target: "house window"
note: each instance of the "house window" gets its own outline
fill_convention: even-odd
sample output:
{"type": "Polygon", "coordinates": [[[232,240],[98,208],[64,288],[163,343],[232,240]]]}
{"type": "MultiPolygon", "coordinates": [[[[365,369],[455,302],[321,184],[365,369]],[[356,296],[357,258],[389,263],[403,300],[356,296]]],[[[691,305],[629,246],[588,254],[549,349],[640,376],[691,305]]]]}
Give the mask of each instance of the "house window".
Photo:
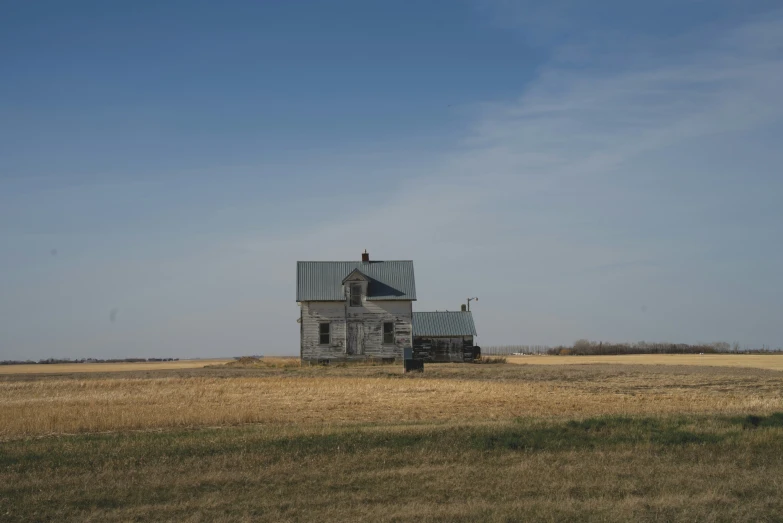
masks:
{"type": "Polygon", "coordinates": [[[330,345],[330,323],[319,323],[319,344],[324,345],[330,345]]]}
{"type": "Polygon", "coordinates": [[[383,325],[383,344],[391,344],[395,343],[394,322],[385,322],[383,325]]]}
{"type": "Polygon", "coordinates": [[[362,288],[361,284],[357,283],[351,283],[350,286],[350,307],[357,307],[361,306],[361,292],[362,288]]]}

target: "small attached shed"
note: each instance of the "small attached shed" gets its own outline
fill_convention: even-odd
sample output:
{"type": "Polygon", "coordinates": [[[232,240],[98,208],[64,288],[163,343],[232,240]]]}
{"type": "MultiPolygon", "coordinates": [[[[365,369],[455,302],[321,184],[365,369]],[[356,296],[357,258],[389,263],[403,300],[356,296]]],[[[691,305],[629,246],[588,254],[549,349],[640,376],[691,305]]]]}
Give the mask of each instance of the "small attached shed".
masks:
{"type": "Polygon", "coordinates": [[[479,354],[477,349],[474,345],[474,339],[477,335],[471,311],[460,311],[458,312],[414,312],[412,318],[413,341],[414,357],[428,361],[443,362],[458,362],[471,361],[479,354]]]}

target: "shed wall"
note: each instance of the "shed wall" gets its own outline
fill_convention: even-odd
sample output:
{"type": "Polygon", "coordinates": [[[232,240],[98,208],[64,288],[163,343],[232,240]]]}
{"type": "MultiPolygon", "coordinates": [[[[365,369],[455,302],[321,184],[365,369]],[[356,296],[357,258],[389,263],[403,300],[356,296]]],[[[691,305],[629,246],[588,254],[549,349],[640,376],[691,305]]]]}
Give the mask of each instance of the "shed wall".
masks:
{"type": "Polygon", "coordinates": [[[473,347],[473,336],[449,337],[436,337],[424,336],[420,337],[416,336],[414,339],[414,348],[430,345],[430,349],[421,353],[426,360],[438,362],[461,362],[465,361],[464,351],[465,347],[473,347]]]}

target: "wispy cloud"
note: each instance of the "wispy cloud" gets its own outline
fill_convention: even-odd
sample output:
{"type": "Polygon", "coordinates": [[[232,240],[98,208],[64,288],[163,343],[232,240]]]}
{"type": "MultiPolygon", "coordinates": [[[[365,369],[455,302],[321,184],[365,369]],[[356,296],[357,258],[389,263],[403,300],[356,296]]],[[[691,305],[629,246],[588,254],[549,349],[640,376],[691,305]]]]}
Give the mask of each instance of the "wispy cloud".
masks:
{"type": "MultiPolygon", "coordinates": [[[[699,190],[710,194],[714,176],[753,180],[754,164],[747,164],[750,175],[730,169],[716,173],[691,167],[700,150],[687,151],[687,145],[708,142],[722,148],[727,141],[742,149],[752,132],[780,122],[783,115],[778,90],[783,84],[783,15],[777,11],[766,18],[718,32],[705,41],[682,34],[672,39],[690,46],[664,56],[646,51],[614,68],[569,67],[557,62],[546,65],[516,100],[484,106],[469,136],[427,176],[410,182],[379,204],[344,207],[338,218],[298,233],[273,250],[289,254],[279,262],[289,268],[295,258],[342,258],[364,246],[384,257],[413,257],[417,262],[422,308],[456,306],[463,294],[482,292],[494,295],[478,308],[487,342],[535,341],[564,343],[581,336],[664,338],[754,337],[753,331],[743,325],[719,326],[737,311],[729,302],[692,311],[692,325],[660,329],[668,316],[655,302],[679,299],[692,283],[692,292],[704,292],[707,301],[719,295],[699,275],[698,265],[707,263],[719,239],[710,236],[712,204],[698,201],[699,190]],[[642,300],[655,314],[623,319],[625,326],[614,317],[627,300],[642,300]],[[522,332],[506,323],[508,307],[527,320],[522,332]],[[687,187],[667,189],[672,183],[687,183],[687,187]]],[[[656,44],[669,54],[674,47],[663,37],[656,44]]],[[[266,240],[251,240],[260,250],[270,247],[266,240]]],[[[730,273],[714,274],[713,285],[730,273]]]]}

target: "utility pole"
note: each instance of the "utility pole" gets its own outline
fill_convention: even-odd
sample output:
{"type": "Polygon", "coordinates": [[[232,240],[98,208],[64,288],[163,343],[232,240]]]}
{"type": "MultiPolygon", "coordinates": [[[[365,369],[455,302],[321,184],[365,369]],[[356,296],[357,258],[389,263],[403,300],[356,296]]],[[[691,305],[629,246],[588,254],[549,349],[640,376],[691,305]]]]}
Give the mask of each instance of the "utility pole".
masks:
{"type": "Polygon", "coordinates": [[[470,297],[472,298],[467,298],[467,310],[469,313],[470,309],[470,302],[474,300],[477,301],[478,301],[478,298],[476,297],[470,297]]]}

